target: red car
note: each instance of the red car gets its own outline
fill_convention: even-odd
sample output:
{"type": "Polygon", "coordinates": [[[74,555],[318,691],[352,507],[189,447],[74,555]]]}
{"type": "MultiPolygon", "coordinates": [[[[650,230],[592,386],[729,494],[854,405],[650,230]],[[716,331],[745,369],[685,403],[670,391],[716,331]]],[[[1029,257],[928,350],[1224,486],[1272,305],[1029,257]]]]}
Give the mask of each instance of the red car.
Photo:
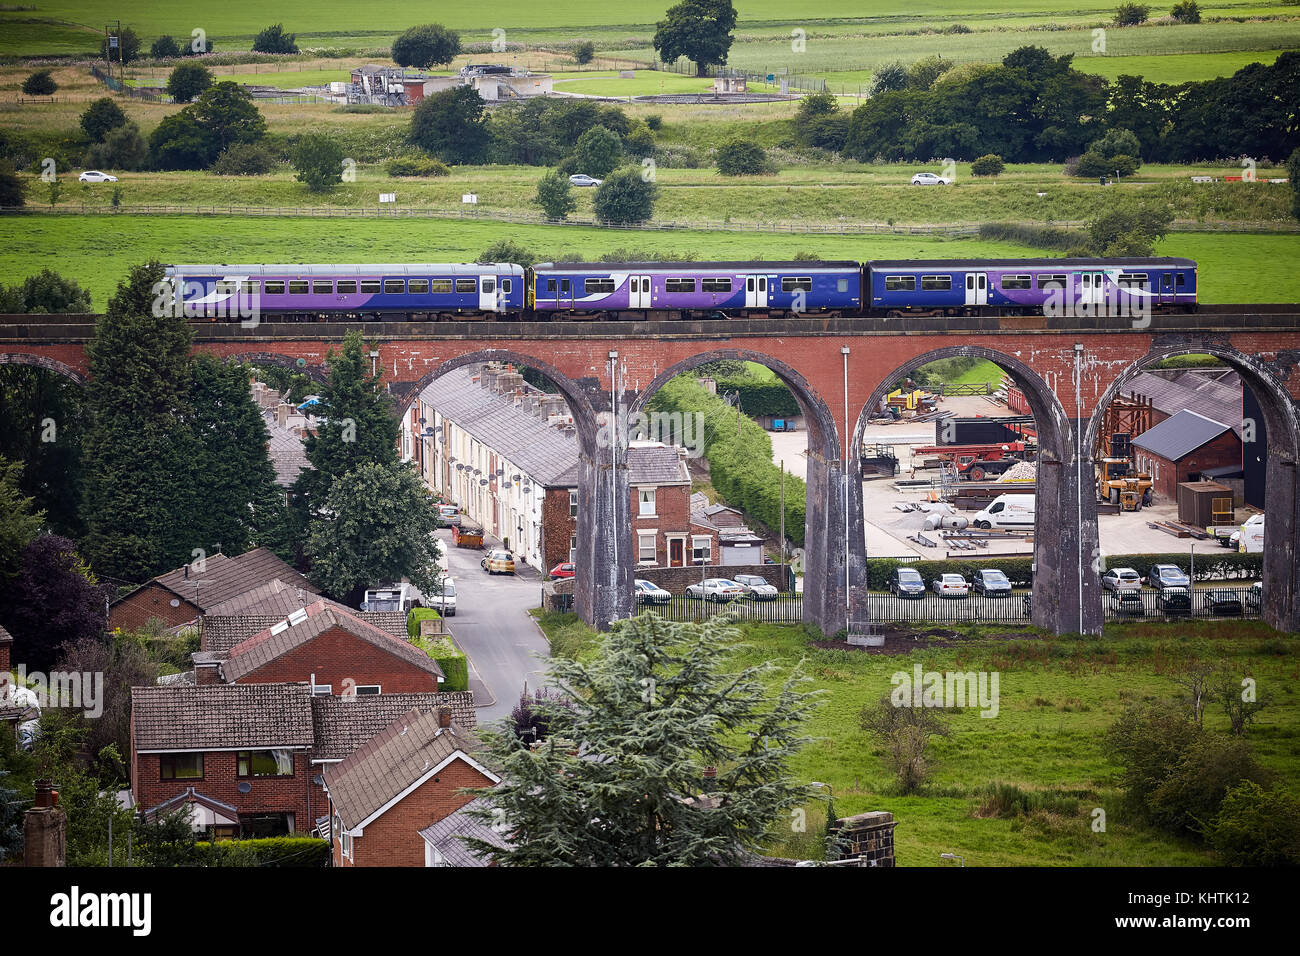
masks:
{"type": "Polygon", "coordinates": [[[571,563],[561,563],[552,568],[549,574],[552,579],[571,578],[575,576],[575,566],[571,563]]]}

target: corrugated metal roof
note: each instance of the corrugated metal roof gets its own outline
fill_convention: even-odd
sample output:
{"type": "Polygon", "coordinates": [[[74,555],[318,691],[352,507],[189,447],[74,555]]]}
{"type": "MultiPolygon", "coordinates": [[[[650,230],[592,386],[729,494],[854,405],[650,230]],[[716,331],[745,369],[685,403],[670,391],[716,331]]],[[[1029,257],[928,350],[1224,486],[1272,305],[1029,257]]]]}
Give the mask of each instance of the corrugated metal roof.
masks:
{"type": "Polygon", "coordinates": [[[1149,399],[1156,410],[1172,415],[1184,410],[1190,410],[1213,420],[1228,423],[1240,436],[1242,419],[1242,384],[1237,373],[1213,376],[1198,372],[1185,372],[1175,377],[1142,371],[1121,389],[1125,395],[1135,394],[1149,399]]]}
{"type": "Polygon", "coordinates": [[[1133,440],[1132,444],[1168,461],[1177,461],[1231,429],[1228,425],[1191,411],[1184,410],[1160,423],[1133,440]]]}

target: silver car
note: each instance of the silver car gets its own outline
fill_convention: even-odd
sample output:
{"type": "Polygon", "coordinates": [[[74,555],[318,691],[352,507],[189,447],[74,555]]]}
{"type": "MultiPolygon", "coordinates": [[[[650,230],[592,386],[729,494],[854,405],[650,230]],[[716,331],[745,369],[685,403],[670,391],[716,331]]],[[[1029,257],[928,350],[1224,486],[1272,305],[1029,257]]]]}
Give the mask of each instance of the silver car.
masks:
{"type": "Polygon", "coordinates": [[[574,174],[569,177],[570,184],[581,187],[592,187],[601,185],[604,181],[585,174],[574,174]]]}
{"type": "Polygon", "coordinates": [[[745,596],[745,590],[742,586],[731,580],[714,578],[688,586],[686,591],[687,597],[723,603],[732,601],[745,596]]]}
{"type": "Polygon", "coordinates": [[[732,579],[744,588],[748,597],[757,600],[774,600],[779,594],[778,589],[769,583],[762,576],[749,574],[739,574],[732,579]]]}
{"type": "Polygon", "coordinates": [[[1132,590],[1141,589],[1142,579],[1136,570],[1129,568],[1114,568],[1108,570],[1102,577],[1101,581],[1103,589],[1115,592],[1123,590],[1132,590]]]}
{"type": "Polygon", "coordinates": [[[638,604],[663,605],[670,603],[672,597],[671,593],[659,587],[649,580],[643,579],[634,579],[634,593],[638,604]]]}

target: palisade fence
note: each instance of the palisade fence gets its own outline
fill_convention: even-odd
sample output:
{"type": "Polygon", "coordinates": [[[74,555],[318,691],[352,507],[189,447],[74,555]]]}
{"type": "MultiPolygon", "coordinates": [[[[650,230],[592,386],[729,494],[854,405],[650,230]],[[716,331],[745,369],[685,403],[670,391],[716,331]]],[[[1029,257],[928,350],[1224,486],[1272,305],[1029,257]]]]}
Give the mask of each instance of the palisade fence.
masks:
{"type": "MultiPolygon", "coordinates": [[[[967,598],[942,598],[927,592],[924,598],[907,598],[888,593],[868,593],[856,613],[860,620],[886,624],[985,623],[1029,624],[1031,615],[1030,601],[1022,591],[1007,597],[993,597],[971,593],[967,598]]],[[[1109,593],[1103,599],[1104,619],[1108,622],[1143,620],[1167,622],[1190,619],[1259,618],[1258,594],[1250,588],[1218,588],[1196,592],[1190,609],[1166,607],[1157,591],[1138,591],[1141,610],[1131,603],[1118,607],[1109,593]],[[1206,599],[1211,593],[1219,597],[1217,602],[1206,599]]],[[[802,621],[802,593],[785,593],[768,600],[740,599],[725,603],[675,594],[667,604],[639,605],[636,613],[648,611],[675,622],[700,622],[724,613],[745,620],[797,623],[802,621]]],[[[572,595],[562,595],[570,600],[562,602],[562,610],[572,610],[572,595]]]]}
{"type": "MultiPolygon", "coordinates": [[[[787,73],[782,69],[769,72],[746,70],[730,67],[715,67],[709,70],[704,78],[727,77],[743,77],[747,84],[756,83],[779,87],[783,85],[789,90],[803,92],[826,92],[828,83],[824,78],[787,73]]],[[[672,72],[680,75],[697,76],[697,70],[694,63],[684,58],[680,58],[672,63],[656,60],[648,66],[651,70],[663,72],[672,72]]]]}

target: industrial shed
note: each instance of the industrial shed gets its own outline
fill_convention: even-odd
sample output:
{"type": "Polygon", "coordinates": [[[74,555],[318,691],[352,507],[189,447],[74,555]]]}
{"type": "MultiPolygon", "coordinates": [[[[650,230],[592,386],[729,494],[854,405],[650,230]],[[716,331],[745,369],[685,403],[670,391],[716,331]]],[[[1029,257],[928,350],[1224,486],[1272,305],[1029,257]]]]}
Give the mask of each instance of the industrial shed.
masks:
{"type": "Polygon", "coordinates": [[[1182,410],[1132,440],[1138,470],[1152,474],[1155,493],[1170,501],[1177,500],[1177,487],[1181,483],[1200,479],[1205,471],[1219,469],[1229,465],[1242,466],[1242,442],[1232,426],[1189,410],[1182,410]]]}

